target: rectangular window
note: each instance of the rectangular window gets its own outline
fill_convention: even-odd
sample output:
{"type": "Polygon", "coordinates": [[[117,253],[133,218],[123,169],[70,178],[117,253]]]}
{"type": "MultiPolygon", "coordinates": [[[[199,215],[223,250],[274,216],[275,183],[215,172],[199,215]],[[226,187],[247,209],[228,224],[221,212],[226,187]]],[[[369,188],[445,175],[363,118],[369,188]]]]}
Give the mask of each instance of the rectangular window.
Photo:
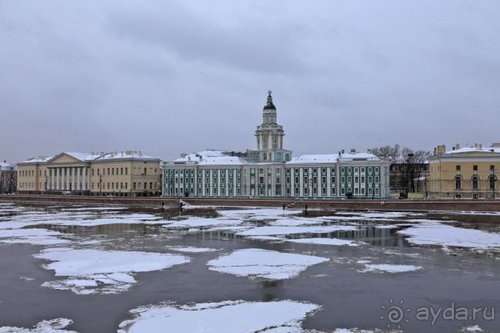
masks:
{"type": "Polygon", "coordinates": [[[473,165],[473,171],[478,171],[478,165],[473,165]]]}
{"type": "Polygon", "coordinates": [[[460,171],[461,170],[461,166],[460,165],[456,165],[456,171],[460,171]]]}

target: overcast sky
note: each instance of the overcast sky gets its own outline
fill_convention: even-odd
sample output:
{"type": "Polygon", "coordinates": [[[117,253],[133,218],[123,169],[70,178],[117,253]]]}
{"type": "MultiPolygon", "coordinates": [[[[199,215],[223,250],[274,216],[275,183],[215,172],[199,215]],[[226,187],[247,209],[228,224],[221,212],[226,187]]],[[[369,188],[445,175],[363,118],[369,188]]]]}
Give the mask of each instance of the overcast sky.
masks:
{"type": "Polygon", "coordinates": [[[164,159],[171,159],[183,152],[193,152],[208,148],[244,151],[255,146],[254,128],[260,123],[267,90],[272,90],[280,124],[285,127],[285,147],[297,153],[334,153],[343,148],[364,150],[374,146],[398,143],[418,149],[431,149],[438,144],[500,142],[500,2],[496,0],[420,0],[270,1],[266,0],[210,1],[104,1],[0,0],[0,158],[15,162],[40,154],[55,154],[62,151],[113,151],[133,149],[164,159]]]}

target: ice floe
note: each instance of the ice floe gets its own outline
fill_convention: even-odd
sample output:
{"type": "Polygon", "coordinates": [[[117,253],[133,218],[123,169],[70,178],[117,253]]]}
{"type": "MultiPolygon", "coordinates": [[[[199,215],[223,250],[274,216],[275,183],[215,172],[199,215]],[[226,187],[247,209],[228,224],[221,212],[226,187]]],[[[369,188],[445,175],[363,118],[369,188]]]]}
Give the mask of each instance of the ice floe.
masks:
{"type": "Polygon", "coordinates": [[[35,228],[30,229],[0,229],[0,242],[5,243],[12,244],[17,243],[37,245],[52,245],[69,243],[70,241],[65,239],[61,239],[56,236],[65,235],[59,232],[43,229],[35,228]]]}
{"type": "Polygon", "coordinates": [[[285,239],[280,237],[272,236],[250,236],[246,238],[249,239],[253,240],[268,241],[276,241],[281,242],[285,241],[285,239]]]}
{"type": "Polygon", "coordinates": [[[303,332],[301,322],[308,315],[319,309],[318,305],[286,300],[282,301],[260,302],[228,301],[217,303],[202,303],[191,305],[164,304],[140,307],[131,311],[135,318],[121,323],[119,333],[137,333],[190,332],[217,333],[245,333],[270,332],[277,333],[281,332],[294,333],[303,332]]]}
{"type": "Polygon", "coordinates": [[[410,265],[388,264],[365,264],[365,268],[360,272],[376,272],[397,273],[401,273],[419,270],[423,268],[420,266],[410,265]]]}
{"type": "Polygon", "coordinates": [[[351,329],[343,328],[337,328],[331,333],[403,333],[403,331],[399,330],[383,330],[376,328],[378,329],[369,329],[349,328],[351,329]]]}
{"type": "Polygon", "coordinates": [[[8,326],[0,327],[0,333],[76,333],[76,331],[65,330],[65,328],[73,323],[72,319],[62,318],[58,318],[50,320],[44,320],[38,323],[30,329],[26,328],[12,327],[8,326]]]}
{"type": "Polygon", "coordinates": [[[252,248],[253,249],[245,249],[237,250],[230,254],[211,260],[207,264],[209,265],[209,269],[218,272],[253,278],[260,278],[274,280],[289,279],[298,275],[310,266],[324,262],[329,260],[326,258],[307,255],[286,253],[275,251],[252,248]]]}
{"type": "Polygon", "coordinates": [[[217,210],[220,215],[225,218],[236,219],[276,219],[281,217],[300,214],[302,212],[300,210],[292,209],[285,210],[274,208],[259,208],[255,207],[257,208],[245,209],[217,210]]]}
{"type": "Polygon", "coordinates": [[[374,225],[374,228],[379,229],[396,229],[400,227],[396,225],[395,225],[374,225]]]}
{"type": "Polygon", "coordinates": [[[357,246],[360,244],[351,240],[346,240],[334,238],[300,238],[298,239],[286,239],[287,242],[290,242],[304,244],[326,245],[339,246],[357,246]]]}
{"type": "Polygon", "coordinates": [[[170,223],[163,228],[172,229],[200,228],[221,227],[228,227],[237,226],[243,223],[243,220],[231,219],[223,219],[207,218],[191,217],[185,220],[175,221],[170,223]]]}
{"type": "Polygon", "coordinates": [[[473,333],[480,332],[484,332],[484,331],[481,327],[477,325],[475,325],[471,326],[465,327],[460,330],[460,332],[467,333],[473,333]]]}
{"type": "Polygon", "coordinates": [[[322,218],[295,218],[293,219],[290,218],[286,219],[279,219],[270,223],[270,225],[275,226],[288,226],[292,227],[299,226],[316,225],[320,225],[325,222],[322,218]]]}
{"type": "Polygon", "coordinates": [[[384,212],[346,212],[342,211],[340,212],[336,212],[336,216],[337,215],[358,216],[362,218],[375,219],[399,219],[404,218],[410,216],[419,216],[423,215],[422,213],[406,212],[394,212],[390,211],[384,212]]]}
{"type": "Polygon", "coordinates": [[[333,225],[329,226],[313,226],[293,227],[271,226],[266,226],[258,227],[247,230],[237,233],[237,235],[242,236],[273,236],[280,235],[303,234],[317,234],[330,233],[340,231],[353,231],[359,229],[355,226],[339,225],[333,225]]]}
{"type": "Polygon", "coordinates": [[[215,252],[219,250],[220,249],[210,248],[201,248],[189,246],[168,246],[167,249],[180,252],[189,253],[198,253],[211,252],[215,252]]]}
{"type": "Polygon", "coordinates": [[[63,276],[69,278],[44,283],[43,286],[62,290],[70,290],[77,294],[88,294],[101,293],[105,294],[118,293],[127,290],[135,281],[133,273],[159,270],[186,263],[191,260],[185,256],[161,253],[130,251],[105,251],[90,249],[56,248],[44,249],[33,257],[53,262],[42,267],[55,271],[55,276],[63,276]]]}
{"type": "Polygon", "coordinates": [[[398,231],[398,233],[409,237],[406,239],[411,243],[419,245],[437,245],[453,247],[460,247],[480,249],[487,249],[500,248],[500,234],[478,230],[456,227],[435,222],[424,222],[403,230],[398,231]]]}

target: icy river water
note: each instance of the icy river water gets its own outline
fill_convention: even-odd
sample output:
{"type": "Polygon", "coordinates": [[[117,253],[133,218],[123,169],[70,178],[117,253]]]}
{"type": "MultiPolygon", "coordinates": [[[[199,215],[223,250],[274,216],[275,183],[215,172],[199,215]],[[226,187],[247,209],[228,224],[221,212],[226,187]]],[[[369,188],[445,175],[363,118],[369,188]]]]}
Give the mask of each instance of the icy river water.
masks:
{"type": "Polygon", "coordinates": [[[390,212],[310,211],[306,217],[302,211],[265,208],[247,208],[189,207],[183,212],[140,212],[117,206],[26,205],[0,201],[0,332],[201,332],[205,333],[386,332],[500,332],[500,214],[460,212],[434,213],[390,212]]]}

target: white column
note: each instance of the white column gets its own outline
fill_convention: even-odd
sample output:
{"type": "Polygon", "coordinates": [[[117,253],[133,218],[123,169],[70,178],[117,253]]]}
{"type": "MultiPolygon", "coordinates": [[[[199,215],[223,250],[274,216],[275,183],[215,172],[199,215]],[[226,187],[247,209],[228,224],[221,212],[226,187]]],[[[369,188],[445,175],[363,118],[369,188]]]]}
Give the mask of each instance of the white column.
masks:
{"type": "Polygon", "coordinates": [[[83,183],[82,181],[83,190],[88,190],[89,176],[88,167],[84,167],[82,173],[83,171],[83,183]]]}
{"type": "Polygon", "coordinates": [[[76,169],[75,167],[71,167],[70,170],[71,170],[70,177],[71,185],[70,187],[72,191],[75,191],[76,189],[74,182],[75,184],[75,169],[76,169]]]}
{"type": "Polygon", "coordinates": [[[76,183],[78,187],[79,190],[81,190],[80,185],[81,182],[82,184],[82,180],[80,175],[82,168],[83,167],[78,167],[77,170],[76,183]]]}

